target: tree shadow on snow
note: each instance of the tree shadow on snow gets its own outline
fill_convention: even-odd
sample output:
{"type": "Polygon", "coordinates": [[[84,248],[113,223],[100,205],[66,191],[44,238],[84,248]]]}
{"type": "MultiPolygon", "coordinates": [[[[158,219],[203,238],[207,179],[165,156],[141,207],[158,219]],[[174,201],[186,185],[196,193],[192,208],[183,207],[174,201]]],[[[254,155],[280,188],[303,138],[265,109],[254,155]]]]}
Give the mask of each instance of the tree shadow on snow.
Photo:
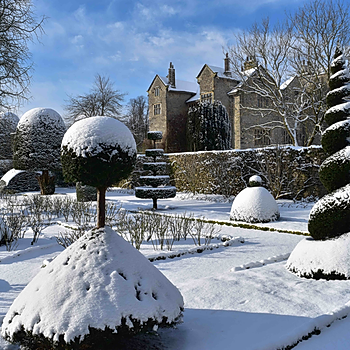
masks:
{"type": "Polygon", "coordinates": [[[312,326],[312,318],[286,315],[281,315],[265,313],[254,313],[223,310],[197,309],[185,309],[184,316],[184,323],[180,324],[176,329],[162,329],[158,331],[164,345],[164,349],[173,350],[210,350],[215,349],[226,350],[239,349],[250,350],[277,349],[294,343],[309,333],[312,326]]]}

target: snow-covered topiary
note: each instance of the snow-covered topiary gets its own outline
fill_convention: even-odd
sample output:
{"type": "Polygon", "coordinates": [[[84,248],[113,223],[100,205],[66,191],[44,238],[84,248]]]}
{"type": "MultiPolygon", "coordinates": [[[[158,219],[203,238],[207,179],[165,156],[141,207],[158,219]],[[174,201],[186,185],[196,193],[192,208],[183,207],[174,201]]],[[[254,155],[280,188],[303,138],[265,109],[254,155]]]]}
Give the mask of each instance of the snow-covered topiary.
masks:
{"type": "Polygon", "coordinates": [[[300,241],[291,254],[286,264],[287,269],[288,269],[300,277],[319,279],[350,279],[350,232],[339,237],[323,241],[317,241],[310,237],[300,241]]]}
{"type": "Polygon", "coordinates": [[[260,176],[256,175],[249,177],[249,187],[257,187],[262,186],[262,178],[260,176]]]}
{"type": "Polygon", "coordinates": [[[287,262],[286,268],[302,277],[332,279],[350,279],[350,241],[349,237],[350,227],[350,147],[349,143],[350,131],[349,123],[350,105],[347,101],[350,97],[350,91],[349,87],[350,77],[348,70],[345,66],[345,59],[339,47],[337,47],[331,67],[332,76],[329,81],[330,91],[326,97],[328,108],[324,118],[330,126],[322,136],[322,146],[329,155],[321,165],[319,170],[320,178],[326,189],[331,192],[320,199],[314,206],[310,212],[308,228],[313,239],[304,240],[296,246],[287,262]]]}
{"type": "Polygon", "coordinates": [[[17,115],[13,113],[9,112],[1,112],[0,115],[0,159],[13,159],[12,135],[11,134],[15,132],[19,119],[17,115]]]}
{"type": "Polygon", "coordinates": [[[121,122],[113,118],[102,116],[97,116],[81,120],[73,124],[66,133],[62,141],[61,152],[61,158],[64,176],[67,182],[77,182],[81,181],[83,184],[92,186],[97,188],[98,198],[98,210],[97,227],[103,227],[105,223],[105,194],[108,187],[127,177],[131,172],[136,161],[136,143],[129,129],[121,122]]]}
{"type": "Polygon", "coordinates": [[[175,286],[139,252],[109,227],[90,231],[70,246],[38,273],[14,301],[3,321],[2,336],[9,341],[19,343],[32,349],[115,349],[118,337],[126,333],[134,333],[144,330],[152,330],[156,326],[168,326],[178,323],[181,319],[184,305],[182,296],[175,286]]]}
{"type": "Polygon", "coordinates": [[[187,133],[188,147],[190,151],[226,150],[231,148],[231,123],[225,107],[220,101],[215,101],[212,103],[204,102],[200,102],[190,108],[188,113],[187,126],[187,133]]]}
{"type": "Polygon", "coordinates": [[[239,193],[234,200],[231,209],[230,216],[230,220],[250,222],[250,223],[265,222],[275,221],[279,219],[280,213],[276,202],[272,195],[263,187],[257,185],[260,180],[255,177],[251,177],[248,181],[253,183],[254,187],[248,187],[239,193]]]}
{"type": "Polygon", "coordinates": [[[135,190],[135,197],[147,199],[149,198],[153,200],[153,209],[156,210],[157,208],[157,200],[159,199],[172,198],[176,196],[176,187],[170,185],[170,179],[169,175],[165,175],[167,168],[166,162],[158,162],[156,158],[164,156],[164,149],[156,149],[156,141],[160,141],[162,138],[162,131],[152,131],[148,133],[148,139],[154,141],[154,149],[147,149],[144,154],[148,157],[153,157],[154,162],[147,162],[143,163],[143,169],[146,171],[151,171],[153,175],[140,176],[139,180],[140,180],[142,186],[136,187],[135,190]]]}
{"type": "Polygon", "coordinates": [[[42,194],[50,194],[54,193],[55,186],[54,181],[54,177],[49,176],[49,171],[55,171],[59,170],[61,166],[60,161],[60,147],[63,136],[66,130],[63,120],[57,112],[49,108],[34,108],[25,113],[21,118],[17,126],[14,141],[14,166],[16,169],[36,171],[42,171],[42,175],[38,178],[42,194]]]}
{"type": "Polygon", "coordinates": [[[350,196],[349,188],[347,185],[350,181],[350,144],[349,146],[350,134],[349,119],[350,113],[350,102],[346,101],[350,98],[350,88],[349,90],[350,78],[349,72],[346,66],[345,59],[339,47],[337,47],[331,67],[332,76],[329,81],[330,91],[327,95],[326,100],[329,108],[325,114],[325,118],[330,127],[326,130],[322,139],[322,146],[330,156],[321,164],[319,172],[320,178],[325,187],[329,192],[334,191],[316,204],[310,213],[308,228],[311,235],[314,239],[325,239],[339,236],[346,232],[345,229],[349,224],[348,214],[350,210],[350,202],[347,197],[350,196]]]}

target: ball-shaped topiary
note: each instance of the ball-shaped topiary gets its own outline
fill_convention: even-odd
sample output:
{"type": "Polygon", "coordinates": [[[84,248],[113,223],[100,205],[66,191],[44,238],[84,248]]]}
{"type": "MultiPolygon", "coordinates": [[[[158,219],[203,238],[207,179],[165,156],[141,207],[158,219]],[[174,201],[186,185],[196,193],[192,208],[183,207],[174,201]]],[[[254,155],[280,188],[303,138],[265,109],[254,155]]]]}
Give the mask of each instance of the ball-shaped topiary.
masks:
{"type": "Polygon", "coordinates": [[[97,116],[78,121],[71,126],[66,133],[62,141],[61,152],[61,157],[63,172],[66,181],[71,182],[77,182],[81,181],[83,184],[93,186],[97,188],[98,198],[98,211],[97,228],[104,227],[105,223],[105,193],[108,187],[127,177],[131,172],[136,161],[136,143],[129,129],[121,122],[113,118],[101,116],[97,116]]]}
{"type": "Polygon", "coordinates": [[[348,198],[350,197],[350,189],[348,185],[350,180],[349,172],[350,170],[350,148],[349,144],[350,130],[350,125],[347,119],[350,115],[350,102],[347,101],[350,97],[350,74],[345,64],[345,60],[341,50],[337,47],[331,67],[332,76],[329,81],[330,91],[327,95],[326,100],[329,108],[325,114],[325,119],[330,126],[324,133],[322,137],[322,146],[329,156],[322,164],[319,171],[321,181],[328,191],[333,191],[315,204],[310,213],[308,228],[311,235],[314,239],[323,240],[328,238],[337,237],[350,230],[349,226],[350,222],[350,202],[348,198]]]}
{"type": "Polygon", "coordinates": [[[18,123],[14,139],[14,154],[13,156],[15,168],[21,170],[42,171],[42,175],[38,179],[42,194],[50,194],[54,193],[54,177],[49,176],[49,171],[55,171],[59,170],[61,166],[60,161],[60,148],[62,139],[66,129],[64,122],[60,115],[52,109],[48,108],[35,108],[30,110],[23,115],[18,123]]]}

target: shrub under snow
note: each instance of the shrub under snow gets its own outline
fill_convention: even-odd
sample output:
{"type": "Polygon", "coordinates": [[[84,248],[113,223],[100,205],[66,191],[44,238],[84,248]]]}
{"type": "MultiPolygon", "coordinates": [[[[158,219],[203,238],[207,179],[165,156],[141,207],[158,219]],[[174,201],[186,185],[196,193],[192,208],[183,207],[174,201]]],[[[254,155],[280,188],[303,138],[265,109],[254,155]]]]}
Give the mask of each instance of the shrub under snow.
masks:
{"type": "Polygon", "coordinates": [[[233,202],[231,209],[230,218],[232,220],[250,222],[250,223],[265,222],[275,221],[279,219],[280,215],[278,207],[276,202],[272,195],[263,187],[257,186],[258,180],[255,176],[250,179],[255,186],[246,188],[238,194],[233,202]]]}
{"type": "Polygon", "coordinates": [[[178,323],[181,319],[184,306],[182,296],[175,286],[139,252],[109,227],[90,231],[65,250],[43,269],[38,274],[25,288],[13,303],[4,319],[2,327],[2,336],[12,342],[18,342],[32,349],[45,349],[52,348],[76,349],[78,344],[85,349],[100,349],[103,343],[119,334],[132,333],[152,329],[156,326],[168,326],[178,323]],[[91,347],[92,338],[96,345],[91,347]],[[40,347],[43,343],[47,347],[40,347]]]}

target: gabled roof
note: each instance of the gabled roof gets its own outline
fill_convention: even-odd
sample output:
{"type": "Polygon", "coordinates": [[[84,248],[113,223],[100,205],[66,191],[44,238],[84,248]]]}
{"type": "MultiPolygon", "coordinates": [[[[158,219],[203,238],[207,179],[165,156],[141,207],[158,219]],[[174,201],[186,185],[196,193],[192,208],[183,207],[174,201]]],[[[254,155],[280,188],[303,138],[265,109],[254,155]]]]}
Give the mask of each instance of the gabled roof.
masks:
{"type": "Polygon", "coordinates": [[[246,70],[241,73],[242,74],[241,81],[237,86],[230,91],[229,90],[228,95],[230,94],[234,94],[234,93],[238,92],[239,88],[244,84],[244,82],[255,74],[257,67],[246,70]],[[243,81],[242,79],[243,77],[243,81]]]}
{"type": "Polygon", "coordinates": [[[190,92],[194,94],[196,94],[196,93],[198,89],[198,84],[195,82],[191,82],[175,79],[175,86],[177,87],[173,88],[169,83],[169,81],[167,77],[165,77],[159,76],[164,83],[166,85],[169,87],[169,91],[173,91],[190,92]]]}
{"type": "Polygon", "coordinates": [[[154,82],[157,77],[159,77],[162,82],[168,89],[170,91],[188,92],[191,93],[196,94],[196,93],[198,89],[198,84],[195,82],[190,82],[176,79],[175,82],[176,87],[175,88],[170,85],[167,77],[164,77],[157,74],[150,85],[150,86],[147,91],[149,91],[154,82]]]}
{"type": "Polygon", "coordinates": [[[239,81],[240,79],[239,77],[235,75],[231,72],[231,74],[234,76],[229,76],[225,74],[225,72],[224,68],[216,66],[205,64],[202,68],[197,76],[197,80],[201,74],[205,67],[207,67],[215,74],[220,78],[230,79],[239,81]]]}

